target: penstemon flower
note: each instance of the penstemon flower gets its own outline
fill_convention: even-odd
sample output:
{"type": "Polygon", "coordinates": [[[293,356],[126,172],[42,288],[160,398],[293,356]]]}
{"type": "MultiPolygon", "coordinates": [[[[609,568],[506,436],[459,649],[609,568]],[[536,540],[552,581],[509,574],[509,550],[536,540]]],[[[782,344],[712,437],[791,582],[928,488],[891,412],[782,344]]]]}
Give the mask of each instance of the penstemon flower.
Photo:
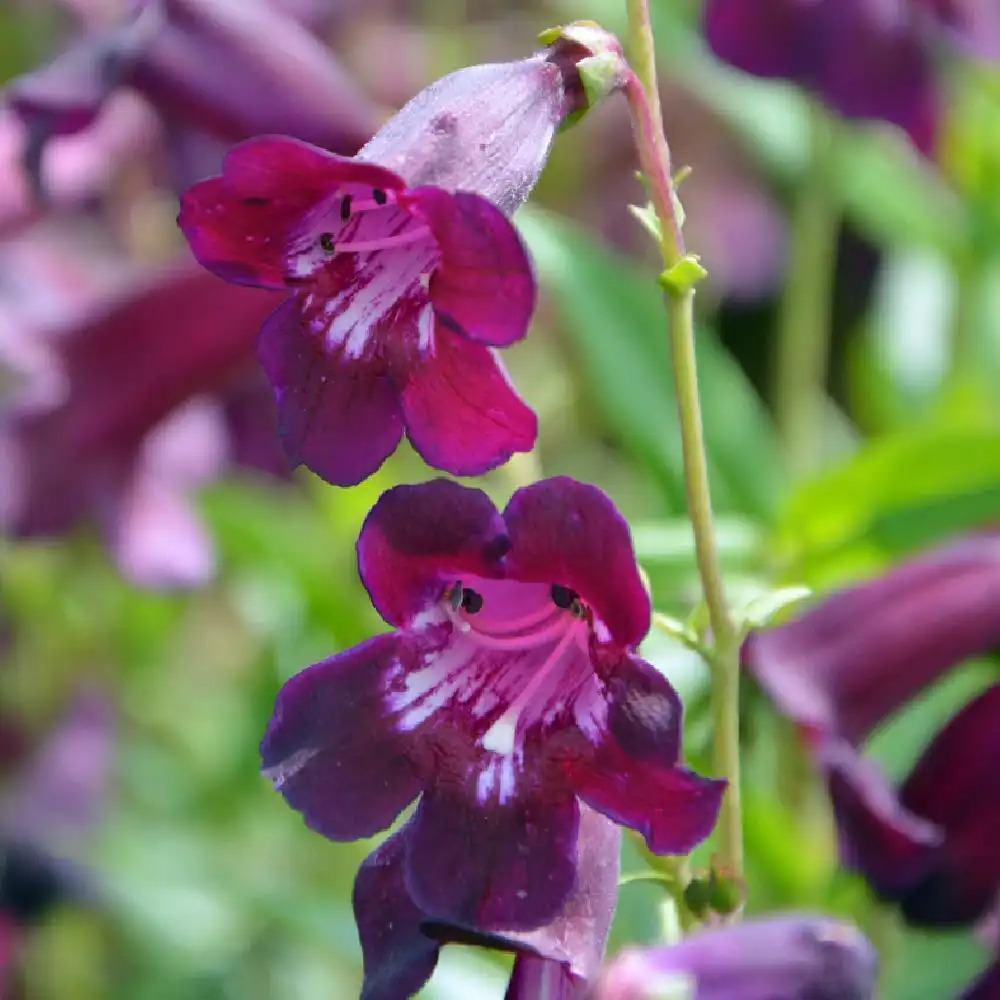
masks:
{"type": "Polygon", "coordinates": [[[876,952],[866,938],[850,924],[802,913],[753,919],[742,925],[699,931],[673,946],[650,949],[630,949],[620,954],[608,967],[595,1000],[659,1000],[662,996],[697,1000],[870,1000],[874,997],[878,963],[876,952]]]}
{"type": "Polygon", "coordinates": [[[994,533],[964,538],[903,564],[883,577],[835,594],[790,623],[750,636],[743,650],[744,661],[784,714],[798,723],[827,779],[845,863],[862,872],[882,899],[898,903],[908,922],[926,926],[968,925],[986,915],[1000,891],[1000,862],[995,846],[1000,830],[1000,686],[994,686],[973,700],[935,737],[898,791],[875,764],[861,755],[861,746],[878,725],[964,659],[994,650],[1000,638],[997,604],[1000,599],[1000,538],[994,533]]]}
{"type": "Polygon", "coordinates": [[[846,118],[883,120],[904,129],[920,152],[932,154],[939,128],[943,89],[936,77],[937,48],[947,39],[978,55],[1000,58],[1000,19],[990,3],[957,3],[926,0],[814,0],[709,0],[703,13],[707,39],[716,54],[738,68],[761,77],[787,79],[807,88],[846,118]]]}
{"type": "Polygon", "coordinates": [[[685,853],[711,832],[725,783],[702,778],[679,765],[682,704],[667,681],[633,652],[650,626],[650,601],[640,579],[627,526],[606,496],[595,487],[557,477],[517,491],[501,516],[484,493],[445,480],[395,488],[385,493],[368,516],[357,545],[361,577],[378,611],[396,629],[295,675],[283,688],[261,749],[265,773],[312,828],[335,840],[354,840],[383,830],[419,795],[418,809],[399,835],[408,890],[416,907],[433,919],[479,928],[532,929],[558,914],[577,881],[577,840],[581,802],[642,833],[656,853],[685,853]]]}
{"type": "Polygon", "coordinates": [[[285,443],[291,457],[332,483],[346,487],[367,478],[395,450],[404,432],[428,464],[455,474],[478,475],[535,445],[537,418],[513,390],[493,350],[524,338],[535,306],[535,282],[525,248],[506,216],[523,203],[540,174],[559,123],[587,104],[572,60],[583,52],[574,45],[519,62],[472,67],[445,77],[417,96],[353,158],[341,158],[284,137],[259,137],[233,149],[220,176],[195,186],[183,198],[179,222],[201,263],[230,282],[286,289],[292,294],[260,332],[259,355],[277,395],[285,443]]]}

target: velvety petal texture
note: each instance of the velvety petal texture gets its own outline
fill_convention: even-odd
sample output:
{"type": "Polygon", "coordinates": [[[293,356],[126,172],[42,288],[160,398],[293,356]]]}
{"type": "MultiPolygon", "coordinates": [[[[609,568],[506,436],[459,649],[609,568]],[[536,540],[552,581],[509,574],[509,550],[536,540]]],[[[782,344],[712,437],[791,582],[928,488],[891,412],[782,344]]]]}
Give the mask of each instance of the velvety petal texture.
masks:
{"type": "Polygon", "coordinates": [[[801,727],[828,782],[844,864],[863,873],[881,898],[898,903],[907,921],[923,926],[972,924],[986,914],[1000,890],[1000,869],[994,847],[1000,832],[1000,790],[995,763],[1000,757],[1000,688],[992,687],[970,702],[930,743],[910,775],[897,790],[876,765],[862,756],[862,744],[875,727],[964,660],[993,651],[1000,643],[996,608],[1000,599],[1000,537],[993,532],[963,538],[902,565],[881,578],[832,595],[791,623],[750,636],[743,650],[744,661],[782,711],[801,727]]]}
{"type": "Polygon", "coordinates": [[[616,900],[619,871],[620,831],[596,812],[583,808],[572,852],[577,859],[578,876],[571,894],[552,921],[534,930],[518,932],[485,919],[465,925],[434,918],[414,903],[406,876],[405,853],[414,828],[411,822],[367,858],[358,873],[354,890],[354,907],[364,959],[365,977],[361,1000],[404,1000],[417,992],[432,974],[441,946],[453,941],[514,952],[517,956],[507,1000],[536,1000],[541,995],[567,1000],[578,1000],[588,994],[601,964],[616,900]],[[542,987],[556,992],[540,994],[542,987]]]}
{"type": "Polygon", "coordinates": [[[261,332],[258,352],[276,395],[288,456],[336,485],[354,485],[378,469],[406,432],[417,451],[432,465],[460,475],[480,474],[533,446],[537,433],[537,418],[518,397],[488,345],[506,345],[524,337],[535,305],[535,283],[527,252],[512,225],[496,207],[477,194],[429,188],[408,189],[399,175],[369,162],[338,157],[293,139],[268,135],[240,145],[227,155],[222,175],[196,185],[183,197],[179,222],[200,262],[231,282],[291,290],[292,295],[261,332]]]}
{"type": "Polygon", "coordinates": [[[669,948],[624,950],[610,965],[597,992],[597,1000],[655,1000],[674,989],[697,1000],[870,1000],[874,997],[878,965],[876,951],[855,927],[832,919],[802,914],[756,919],[735,926],[701,930],[669,948]]]}
{"type": "Polygon", "coordinates": [[[934,69],[934,34],[942,35],[941,26],[918,9],[918,2],[885,4],[877,0],[761,0],[752,4],[736,0],[709,0],[704,12],[704,26],[709,43],[717,55],[738,68],[758,76],[788,79],[812,91],[847,118],[884,120],[907,132],[916,147],[927,155],[933,151],[940,114],[940,101],[934,69]]]}
{"type": "MultiPolygon", "coordinates": [[[[638,577],[628,530],[609,499],[595,488],[560,477],[516,492],[502,517],[483,492],[443,480],[393,489],[384,494],[367,519],[358,544],[359,567],[375,605],[398,630],[310,668],[285,684],[262,747],[265,771],[311,826],[335,839],[351,839],[383,829],[418,794],[419,802],[402,835],[406,845],[400,857],[407,900],[434,922],[514,936],[523,945],[566,964],[575,977],[590,975],[581,950],[589,934],[605,940],[596,899],[572,904],[581,879],[603,879],[607,873],[581,874],[579,843],[607,837],[611,819],[641,830],[654,851],[685,853],[710,834],[725,786],[679,767],[682,709],[669,682],[629,652],[574,583],[597,569],[586,549],[592,543],[603,556],[601,595],[629,587],[638,577]],[[546,552],[554,575],[540,579],[546,552]]],[[[648,600],[640,590],[648,626],[648,600]]]]}

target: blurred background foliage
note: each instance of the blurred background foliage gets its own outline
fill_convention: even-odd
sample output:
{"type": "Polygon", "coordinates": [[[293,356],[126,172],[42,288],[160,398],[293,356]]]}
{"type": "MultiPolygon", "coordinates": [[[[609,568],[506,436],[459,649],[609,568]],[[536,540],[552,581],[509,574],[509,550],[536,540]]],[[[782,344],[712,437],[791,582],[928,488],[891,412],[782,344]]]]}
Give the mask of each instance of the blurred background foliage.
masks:
{"type": "MultiPolygon", "coordinates": [[[[290,485],[234,476],[205,490],[199,501],[220,549],[216,581],[189,594],[156,594],[129,588],[87,531],[53,544],[0,543],[0,716],[12,736],[1,760],[12,785],[18,768],[82,688],[103,690],[117,716],[113,770],[101,819],[76,858],[95,874],[97,905],[64,908],[28,938],[17,994],[29,1000],[171,1000],[350,997],[361,982],[349,887],[369,844],[333,845],[310,833],[258,774],[257,747],[280,683],[297,671],[382,627],[356,577],[353,547],[361,521],[383,488],[429,476],[414,454],[401,450],[365,485],[343,492],[300,473],[290,485]]],[[[713,59],[699,33],[696,1],[654,3],[664,84],[663,103],[676,164],[694,168],[683,186],[689,248],[701,254],[711,275],[698,299],[700,374],[720,543],[731,596],[740,608],[787,585],[819,590],[874,574],[915,550],[998,517],[1000,505],[1000,75],[980,65],[952,62],[947,77],[950,110],[938,165],[927,162],[889,127],[832,122],[820,179],[837,221],[830,370],[812,464],[806,474],[788,475],[773,417],[772,363],[797,202],[816,179],[809,138],[816,109],[792,86],[749,79],[713,59]]],[[[540,469],[593,481],[606,489],[631,519],[658,610],[681,619],[700,615],[663,314],[650,248],[625,206],[640,200],[624,105],[613,100],[560,137],[535,199],[516,218],[535,256],[543,300],[530,338],[505,355],[515,381],[541,417],[540,469]]],[[[886,1000],[948,995],[986,960],[972,937],[907,932],[840,868],[823,796],[808,784],[793,809],[787,786],[803,768],[788,731],[756,692],[746,690],[746,818],[751,910],[805,906],[854,915],[884,949],[886,1000]]],[[[399,105],[429,80],[467,63],[522,57],[542,27],[584,17],[621,31],[624,5],[610,0],[510,4],[470,0],[344,3],[329,46],[380,104],[399,105]]],[[[126,161],[106,202],[86,209],[91,218],[114,216],[117,236],[132,255],[153,259],[180,241],[172,228],[173,195],[126,161]]],[[[966,667],[890,723],[874,743],[891,774],[904,773],[941,720],[999,674],[992,660],[966,667]]],[[[65,13],[54,0],[0,4],[0,81],[51,59],[67,38],[65,13]]],[[[656,631],[644,650],[686,697],[690,759],[707,770],[710,735],[703,674],[695,656],[656,631]]],[[[428,998],[501,997],[503,959],[455,947],[426,991],[428,998]]],[[[660,887],[639,881],[623,887],[613,942],[658,939],[660,887]]],[[[518,457],[486,482],[499,501],[535,471],[518,457]]],[[[625,871],[643,872],[649,860],[629,843],[625,871]]]]}

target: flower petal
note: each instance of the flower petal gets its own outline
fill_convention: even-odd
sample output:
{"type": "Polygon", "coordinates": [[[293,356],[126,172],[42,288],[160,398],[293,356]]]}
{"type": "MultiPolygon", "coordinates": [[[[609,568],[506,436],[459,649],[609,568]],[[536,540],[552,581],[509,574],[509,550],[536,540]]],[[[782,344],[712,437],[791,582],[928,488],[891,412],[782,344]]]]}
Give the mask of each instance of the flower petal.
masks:
{"type": "Polygon", "coordinates": [[[743,660],[782,712],[802,726],[819,733],[836,732],[854,744],[862,740],[873,728],[949,669],[969,657],[992,650],[1000,644],[1000,534],[986,533],[965,538],[909,561],[880,578],[834,594],[788,624],[751,635],[743,647],[743,660]]]}
{"type": "Polygon", "coordinates": [[[354,362],[327,351],[303,322],[296,299],[289,299],[263,324],[258,341],[258,356],[276,392],[281,435],[288,455],[295,464],[304,464],[326,481],[343,487],[357,484],[375,472],[398,445],[404,427],[397,392],[392,380],[375,365],[361,361],[354,362]]]}
{"type": "Polygon", "coordinates": [[[886,899],[895,900],[926,873],[933,863],[936,849],[944,840],[944,831],[905,809],[900,803],[884,775],[874,763],[863,758],[844,740],[831,740],[819,749],[819,759],[826,775],[838,831],[842,860],[847,867],[861,872],[879,895],[886,899]]]}
{"type": "Polygon", "coordinates": [[[575,885],[579,816],[577,804],[572,795],[532,794],[485,806],[476,800],[475,789],[464,789],[439,778],[437,783],[426,790],[407,829],[407,885],[415,902],[432,918],[479,928],[533,929],[547,922],[559,912],[575,885]]]}
{"type": "Polygon", "coordinates": [[[554,477],[515,492],[503,514],[512,543],[507,575],[514,579],[561,584],[579,593],[606,625],[616,643],[632,649],[650,630],[651,601],[640,578],[628,526],[610,499],[598,488],[567,477],[554,477]]]}
{"type": "Polygon", "coordinates": [[[900,805],[945,830],[946,840],[926,878],[910,887],[901,900],[904,914],[911,923],[938,925],[966,924],[983,917],[1000,892],[1000,783],[1000,683],[985,691],[960,711],[934,739],[900,790],[900,805]]]}
{"type": "Polygon", "coordinates": [[[537,1000],[540,996],[550,1000],[582,1000],[591,994],[588,982],[577,979],[560,963],[531,954],[521,954],[516,958],[508,988],[504,1000],[537,1000]]]}
{"type": "Polygon", "coordinates": [[[384,685],[391,672],[417,670],[419,651],[394,634],[378,636],[327,661],[319,662],[289,680],[278,696],[274,714],[260,748],[264,771],[293,808],[303,813],[307,825],[333,840],[354,840],[384,830],[419,793],[422,782],[408,755],[409,745],[394,726],[383,702],[384,685]]]}
{"type": "Polygon", "coordinates": [[[214,177],[195,185],[182,196],[178,222],[201,264],[230,282],[276,288],[285,287],[286,258],[293,233],[302,226],[309,213],[322,203],[335,201],[342,186],[353,183],[393,191],[405,186],[398,176],[377,166],[336,156],[302,141],[282,136],[259,136],[237,145],[226,156],[221,177],[214,177]]]}
{"type": "Polygon", "coordinates": [[[514,452],[531,451],[537,437],[537,417],[515,392],[500,362],[488,348],[459,337],[437,323],[433,354],[415,368],[401,395],[408,436],[414,448],[429,465],[456,475],[480,475],[505,463],[514,452]]]}
{"type": "Polygon", "coordinates": [[[809,26],[809,7],[798,0],[757,0],[753,4],[742,0],[708,0],[703,13],[705,36],[717,56],[747,73],[766,78],[780,78],[801,81],[811,53],[809,26]]]}
{"type": "Polygon", "coordinates": [[[998,1000],[1000,996],[1000,961],[996,961],[957,1000],[998,1000]]]}
{"type": "Polygon", "coordinates": [[[420,932],[425,915],[411,900],[404,882],[404,833],[400,832],[389,838],[362,863],[354,885],[353,904],[364,961],[364,982],[360,1000],[397,1000],[414,995],[426,983],[436,966],[440,944],[420,932]]]}
{"type": "Polygon", "coordinates": [[[360,576],[377,610],[390,624],[401,626],[440,596],[443,581],[467,573],[488,577],[499,576],[499,562],[509,547],[503,521],[489,497],[482,491],[439,478],[426,484],[397,486],[383,493],[364,521],[357,545],[360,576]]]}
{"type": "Polygon", "coordinates": [[[506,346],[526,336],[536,301],[536,288],[528,253],[515,228],[501,211],[483,197],[463,192],[450,194],[438,188],[417,188],[405,196],[404,203],[429,226],[441,253],[441,260],[431,278],[429,292],[439,324],[466,338],[493,346],[506,346]]]}

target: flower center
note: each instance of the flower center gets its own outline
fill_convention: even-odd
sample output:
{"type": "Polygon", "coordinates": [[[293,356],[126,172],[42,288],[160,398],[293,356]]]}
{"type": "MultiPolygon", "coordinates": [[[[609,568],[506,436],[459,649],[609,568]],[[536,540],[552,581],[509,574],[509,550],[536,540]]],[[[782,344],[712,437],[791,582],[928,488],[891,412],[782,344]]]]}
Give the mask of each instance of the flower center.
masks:
{"type": "Polygon", "coordinates": [[[455,584],[446,592],[445,609],[456,630],[455,650],[467,647],[471,657],[492,663],[489,679],[481,678],[483,686],[489,685],[485,704],[505,706],[478,740],[484,749],[500,755],[520,754],[527,729],[560,711],[569,701],[590,668],[588,645],[592,616],[577,594],[565,586],[468,579],[455,584]]]}
{"type": "Polygon", "coordinates": [[[406,210],[399,206],[396,192],[372,188],[370,197],[357,196],[349,193],[343,196],[340,203],[339,216],[343,226],[338,233],[328,231],[321,233],[318,240],[320,248],[328,255],[368,252],[403,246],[423,241],[432,235],[429,227],[415,222],[406,210]],[[368,238],[358,238],[357,225],[351,225],[366,216],[387,208],[391,210],[386,217],[391,220],[389,225],[396,221],[400,213],[404,213],[410,223],[387,234],[368,238]],[[350,229],[354,235],[345,239],[339,237],[350,229]]]}

